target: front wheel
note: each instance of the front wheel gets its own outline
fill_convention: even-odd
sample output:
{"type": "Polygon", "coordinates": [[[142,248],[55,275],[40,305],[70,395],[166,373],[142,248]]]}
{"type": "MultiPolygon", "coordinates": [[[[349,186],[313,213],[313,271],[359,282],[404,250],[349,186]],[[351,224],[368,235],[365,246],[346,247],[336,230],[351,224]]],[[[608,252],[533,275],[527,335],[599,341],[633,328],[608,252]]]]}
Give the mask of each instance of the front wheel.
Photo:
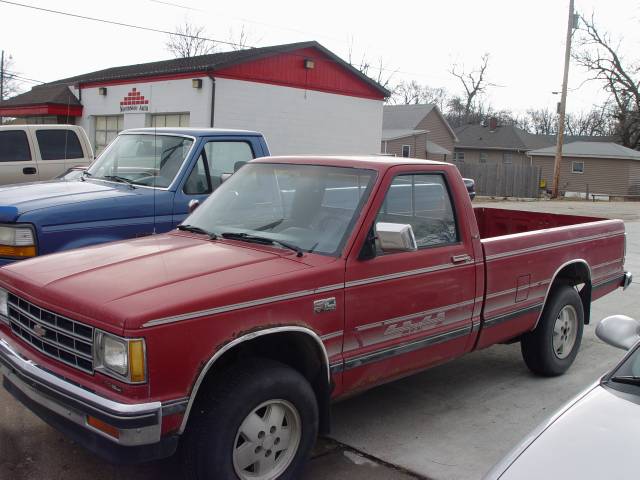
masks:
{"type": "Polygon", "coordinates": [[[545,376],[555,376],[560,375],[567,371],[576,358],[580,346],[584,324],[584,311],[581,299],[574,286],[562,285],[554,289],[544,308],[541,318],[536,328],[522,337],[521,342],[521,349],[524,360],[530,370],[537,374],[545,376]]]}
{"type": "Polygon", "coordinates": [[[281,363],[265,359],[255,359],[233,366],[219,376],[198,401],[189,424],[184,452],[188,477],[192,479],[281,480],[298,478],[315,442],[318,430],[318,409],[315,395],[307,380],[297,371],[281,363]]]}

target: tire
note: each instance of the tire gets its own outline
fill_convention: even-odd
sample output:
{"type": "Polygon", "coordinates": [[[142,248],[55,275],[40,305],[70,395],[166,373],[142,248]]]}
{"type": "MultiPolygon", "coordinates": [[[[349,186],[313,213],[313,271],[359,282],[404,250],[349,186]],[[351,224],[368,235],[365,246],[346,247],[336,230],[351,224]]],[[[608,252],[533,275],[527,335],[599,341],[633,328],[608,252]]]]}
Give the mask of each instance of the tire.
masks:
{"type": "Polygon", "coordinates": [[[580,296],[574,287],[567,285],[561,285],[555,288],[544,307],[542,315],[536,328],[522,337],[521,342],[521,350],[525,363],[532,372],[542,376],[557,376],[565,373],[574,361],[578,353],[582,337],[584,325],[584,310],[580,296]]]}
{"type": "Polygon", "coordinates": [[[299,478],[316,440],[319,420],[317,401],[313,390],[309,383],[300,373],[281,363],[267,359],[254,358],[233,365],[217,376],[207,390],[200,392],[191,416],[182,448],[186,477],[195,480],[245,480],[249,478],[260,480],[286,480],[299,478]],[[281,418],[285,419],[274,422],[273,418],[281,418]]]}

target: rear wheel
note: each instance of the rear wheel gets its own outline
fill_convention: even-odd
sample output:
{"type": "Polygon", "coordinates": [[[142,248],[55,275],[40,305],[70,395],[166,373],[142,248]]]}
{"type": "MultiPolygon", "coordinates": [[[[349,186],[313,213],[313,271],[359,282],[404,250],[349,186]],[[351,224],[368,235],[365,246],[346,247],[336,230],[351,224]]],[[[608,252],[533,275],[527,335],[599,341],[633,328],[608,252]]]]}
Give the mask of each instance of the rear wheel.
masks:
{"type": "Polygon", "coordinates": [[[300,472],[314,445],[318,430],[318,409],[315,395],[307,380],[298,372],[283,364],[266,359],[253,359],[231,367],[217,378],[209,390],[202,392],[190,419],[184,449],[188,478],[194,479],[279,480],[300,478],[300,472]]]}
{"type": "Polygon", "coordinates": [[[554,289],[545,306],[540,320],[535,330],[524,335],[521,340],[521,348],[523,357],[530,370],[537,374],[545,376],[555,376],[563,374],[575,360],[580,346],[584,325],[584,310],[580,296],[574,287],[567,285],[560,285],[554,289]]]}

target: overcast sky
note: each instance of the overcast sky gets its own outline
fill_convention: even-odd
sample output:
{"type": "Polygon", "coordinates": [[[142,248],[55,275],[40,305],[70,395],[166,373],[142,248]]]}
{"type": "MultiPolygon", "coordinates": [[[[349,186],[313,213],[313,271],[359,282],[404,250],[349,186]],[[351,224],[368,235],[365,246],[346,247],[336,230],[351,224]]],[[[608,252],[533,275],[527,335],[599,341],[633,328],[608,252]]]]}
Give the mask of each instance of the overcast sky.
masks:
{"type": "MultiPolygon", "coordinates": [[[[194,0],[114,0],[105,1],[69,0],[21,0],[28,4],[117,21],[170,30],[186,19],[205,26],[210,37],[227,40],[244,25],[251,45],[264,46],[315,39],[346,60],[351,41],[358,63],[364,53],[372,63],[382,57],[387,73],[397,70],[393,81],[412,80],[435,87],[444,87],[455,92],[461,87],[448,71],[454,62],[469,69],[478,64],[482,53],[490,52],[489,81],[500,86],[489,90],[488,99],[495,108],[520,112],[532,107],[554,107],[559,97],[550,93],[561,88],[568,5],[568,0],[479,0],[418,1],[396,0],[392,2],[329,0],[320,2],[245,0],[226,2],[194,0]]],[[[47,81],[110,67],[170,58],[164,45],[166,37],[161,34],[140,31],[42,12],[0,3],[0,47],[13,56],[15,71],[26,77],[47,81]]],[[[600,26],[622,41],[621,50],[631,59],[640,49],[640,0],[576,0],[576,10],[590,16],[593,11],[600,26]]],[[[604,99],[600,84],[584,83],[586,75],[572,64],[568,105],[570,111],[587,110],[604,99]]]]}

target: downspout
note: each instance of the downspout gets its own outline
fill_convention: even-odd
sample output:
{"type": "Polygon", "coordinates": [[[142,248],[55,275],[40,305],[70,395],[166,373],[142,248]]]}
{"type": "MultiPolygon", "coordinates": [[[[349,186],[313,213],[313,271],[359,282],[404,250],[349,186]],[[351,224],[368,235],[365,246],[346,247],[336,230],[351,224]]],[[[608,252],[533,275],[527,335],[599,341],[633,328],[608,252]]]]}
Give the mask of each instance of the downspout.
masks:
{"type": "Polygon", "coordinates": [[[210,127],[213,128],[214,126],[215,102],[216,84],[215,76],[214,78],[211,74],[210,74],[208,75],[211,80],[211,94],[210,117],[210,127]]]}

